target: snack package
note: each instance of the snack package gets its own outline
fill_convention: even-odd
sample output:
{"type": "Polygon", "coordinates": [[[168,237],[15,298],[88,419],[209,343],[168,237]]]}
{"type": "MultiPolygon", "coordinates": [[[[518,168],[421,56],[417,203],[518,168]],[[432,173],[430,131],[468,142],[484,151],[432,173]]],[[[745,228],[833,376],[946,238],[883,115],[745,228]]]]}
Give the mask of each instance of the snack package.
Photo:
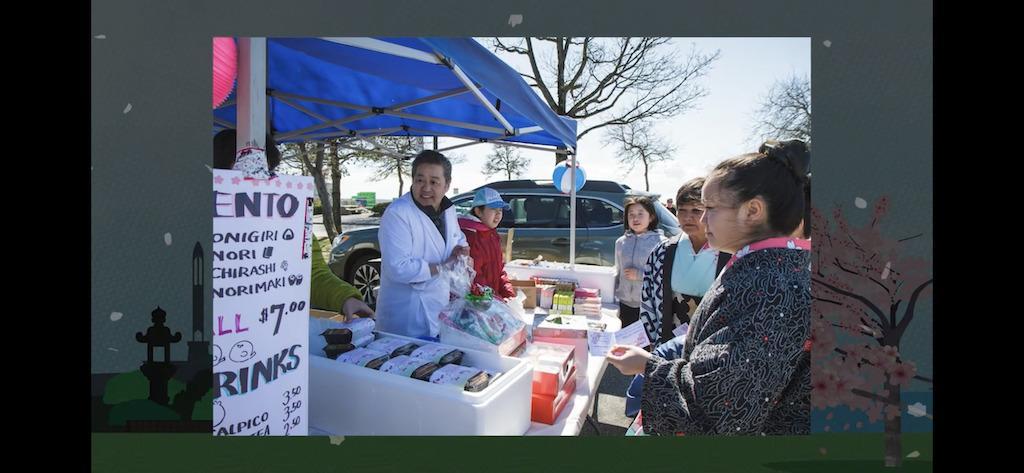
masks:
{"type": "Polygon", "coordinates": [[[337,357],[337,361],[361,366],[372,369],[379,369],[381,365],[389,359],[388,354],[364,348],[357,348],[342,354],[337,357]]]}
{"type": "Polygon", "coordinates": [[[323,349],[327,357],[331,359],[336,359],[341,354],[354,350],[356,347],[351,344],[329,344],[323,349]]]}
{"type": "Polygon", "coordinates": [[[324,337],[328,345],[343,344],[348,344],[352,342],[353,334],[351,330],[346,328],[330,328],[323,331],[320,335],[324,337]]]}
{"type": "Polygon", "coordinates": [[[376,340],[366,345],[366,348],[388,354],[392,358],[397,356],[408,355],[417,349],[420,346],[397,338],[384,337],[376,340]]]}
{"type": "Polygon", "coordinates": [[[414,350],[410,355],[413,358],[430,361],[442,366],[450,364],[460,365],[465,354],[462,351],[455,349],[433,344],[428,344],[414,350]]]}
{"type": "Polygon", "coordinates": [[[489,374],[479,369],[468,367],[463,367],[452,364],[443,366],[434,371],[428,380],[432,383],[458,387],[469,392],[479,392],[486,388],[489,384],[491,378],[489,374]]]}
{"type": "Polygon", "coordinates": [[[392,374],[408,377],[425,381],[429,380],[431,375],[440,367],[437,364],[424,360],[413,358],[407,355],[400,355],[389,360],[380,366],[380,371],[392,374]]]}

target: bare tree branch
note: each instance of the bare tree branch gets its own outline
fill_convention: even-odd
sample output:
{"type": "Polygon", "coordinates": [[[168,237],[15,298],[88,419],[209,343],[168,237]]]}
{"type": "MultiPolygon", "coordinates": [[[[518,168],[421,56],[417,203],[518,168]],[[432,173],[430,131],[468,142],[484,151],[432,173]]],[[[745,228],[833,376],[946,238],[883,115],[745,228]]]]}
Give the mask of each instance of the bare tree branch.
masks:
{"type": "MultiPolygon", "coordinates": [[[[411,162],[410,158],[422,149],[422,142],[421,137],[391,136],[376,137],[377,149],[396,155],[405,157],[401,158],[390,155],[383,155],[373,152],[369,149],[363,152],[356,151],[358,162],[372,169],[374,173],[370,180],[379,181],[395,177],[399,179],[399,191],[398,195],[402,195],[404,188],[405,178],[411,177],[411,162]]],[[[358,147],[362,147],[361,143],[358,147]]]]}
{"type": "Polygon", "coordinates": [[[534,76],[545,99],[553,109],[558,110],[558,103],[556,103],[543,79],[538,68],[536,59],[533,48],[531,38],[526,38],[528,56],[534,76]]]}
{"type": "Polygon", "coordinates": [[[489,176],[504,173],[509,181],[514,177],[518,177],[528,170],[530,165],[530,159],[521,155],[518,150],[511,146],[503,145],[495,145],[493,151],[487,157],[482,172],[485,176],[489,176]]]}
{"type": "Polygon", "coordinates": [[[646,192],[650,190],[649,181],[650,168],[656,163],[670,159],[675,150],[673,146],[656,135],[653,130],[652,124],[648,121],[634,122],[614,129],[605,140],[606,145],[618,145],[620,152],[618,154],[620,162],[631,170],[639,163],[643,166],[646,192]]]}
{"type": "Polygon", "coordinates": [[[794,77],[778,81],[770,88],[767,94],[762,100],[760,107],[754,113],[755,124],[752,132],[762,140],[773,139],[799,139],[811,143],[811,85],[808,77],[794,77]]]}
{"type": "MultiPolygon", "coordinates": [[[[720,55],[717,50],[707,55],[691,47],[686,61],[679,61],[671,38],[653,37],[628,38],[554,37],[524,38],[525,46],[503,39],[494,39],[494,50],[527,56],[530,66],[528,76],[555,113],[579,120],[595,121],[577,133],[577,140],[600,128],[625,125],[649,119],[672,117],[691,108],[708,93],[697,81],[709,71],[720,55]],[[541,67],[542,51],[553,51],[553,61],[546,64],[542,75],[541,67]]],[[[565,157],[556,157],[556,163],[565,157]]]]}

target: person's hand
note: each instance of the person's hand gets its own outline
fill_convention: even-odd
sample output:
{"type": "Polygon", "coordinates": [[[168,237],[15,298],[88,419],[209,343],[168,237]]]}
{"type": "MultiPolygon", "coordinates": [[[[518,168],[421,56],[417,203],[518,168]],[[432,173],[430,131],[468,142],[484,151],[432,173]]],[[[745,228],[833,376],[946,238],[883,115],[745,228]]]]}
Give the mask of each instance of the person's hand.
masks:
{"type": "Polygon", "coordinates": [[[610,363],[614,366],[624,375],[630,376],[644,373],[647,361],[651,358],[651,354],[645,350],[636,346],[622,345],[614,345],[609,351],[606,357],[610,363]]]}
{"type": "Polygon", "coordinates": [[[639,271],[635,268],[627,268],[623,270],[626,279],[632,281],[636,281],[640,279],[639,271]]]}
{"type": "Polygon", "coordinates": [[[359,317],[364,317],[375,318],[375,312],[366,304],[361,300],[355,297],[351,297],[346,299],[342,307],[342,314],[344,315],[346,322],[351,321],[359,317]]]}
{"type": "MultiPolygon", "coordinates": [[[[469,257],[470,254],[468,246],[456,246],[450,255],[443,264],[450,266],[457,262],[460,256],[465,256],[469,257]]],[[[472,266],[472,261],[470,257],[470,266],[472,266]]]]}

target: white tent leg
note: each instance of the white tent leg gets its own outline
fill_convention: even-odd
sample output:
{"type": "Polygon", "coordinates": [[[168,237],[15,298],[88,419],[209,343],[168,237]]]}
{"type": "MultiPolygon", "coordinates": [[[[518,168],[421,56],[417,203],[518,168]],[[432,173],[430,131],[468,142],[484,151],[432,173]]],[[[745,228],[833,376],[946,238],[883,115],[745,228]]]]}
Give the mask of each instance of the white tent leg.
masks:
{"type": "Polygon", "coordinates": [[[239,56],[238,88],[237,99],[238,103],[237,112],[238,129],[236,143],[236,149],[252,146],[265,149],[266,121],[266,38],[239,38],[238,42],[239,56]]]}
{"type": "Polygon", "coordinates": [[[570,271],[575,271],[576,242],[576,190],[575,186],[576,168],[576,156],[572,154],[569,158],[571,164],[570,171],[570,219],[570,271]]]}

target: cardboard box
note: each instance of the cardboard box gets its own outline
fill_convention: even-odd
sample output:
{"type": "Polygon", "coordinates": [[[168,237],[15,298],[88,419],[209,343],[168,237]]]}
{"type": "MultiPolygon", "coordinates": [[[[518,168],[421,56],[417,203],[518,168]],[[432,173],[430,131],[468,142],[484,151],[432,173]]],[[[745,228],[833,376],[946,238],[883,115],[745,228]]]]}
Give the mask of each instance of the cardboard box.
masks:
{"type": "Polygon", "coordinates": [[[553,304],[554,295],[556,291],[556,286],[552,285],[537,285],[538,291],[540,294],[540,298],[539,307],[550,310],[552,308],[553,304]]]}
{"type": "Polygon", "coordinates": [[[589,366],[589,351],[588,340],[586,336],[582,338],[561,338],[534,336],[534,343],[542,342],[546,343],[567,345],[575,348],[574,353],[575,370],[576,372],[575,376],[581,378],[585,378],[587,374],[587,370],[589,366]]]}
{"type": "Polygon", "coordinates": [[[537,307],[540,302],[540,294],[536,283],[532,280],[509,280],[510,283],[514,292],[519,290],[523,291],[526,298],[523,303],[523,309],[531,309],[537,307]]]}
{"type": "Polygon", "coordinates": [[[516,331],[508,338],[496,346],[472,335],[464,333],[447,325],[446,323],[440,323],[440,343],[458,347],[498,354],[504,356],[510,356],[526,342],[526,328],[525,326],[516,331]]]}
{"type": "Polygon", "coordinates": [[[568,380],[562,388],[556,395],[533,394],[531,401],[531,420],[537,422],[549,424],[553,424],[574,394],[576,386],[576,378],[575,367],[572,372],[569,373],[568,380]]]}
{"type": "Polygon", "coordinates": [[[548,314],[534,329],[534,336],[557,338],[582,339],[587,340],[587,331],[590,327],[588,319],[584,316],[580,316],[560,314],[548,314]]]}
{"type": "Polygon", "coordinates": [[[335,321],[344,323],[345,321],[344,315],[336,312],[316,309],[309,309],[310,317],[317,318],[327,319],[335,321]]]}
{"type": "Polygon", "coordinates": [[[563,344],[576,347],[574,354],[578,376],[585,377],[588,367],[589,351],[587,330],[605,330],[606,324],[581,315],[563,315],[551,314],[538,322],[533,331],[534,342],[541,342],[563,344]]]}
{"type": "Polygon", "coordinates": [[[530,359],[534,368],[532,386],[533,394],[556,396],[568,380],[570,373],[574,373],[575,365],[575,346],[541,342],[534,342],[524,356],[530,359]]]}

